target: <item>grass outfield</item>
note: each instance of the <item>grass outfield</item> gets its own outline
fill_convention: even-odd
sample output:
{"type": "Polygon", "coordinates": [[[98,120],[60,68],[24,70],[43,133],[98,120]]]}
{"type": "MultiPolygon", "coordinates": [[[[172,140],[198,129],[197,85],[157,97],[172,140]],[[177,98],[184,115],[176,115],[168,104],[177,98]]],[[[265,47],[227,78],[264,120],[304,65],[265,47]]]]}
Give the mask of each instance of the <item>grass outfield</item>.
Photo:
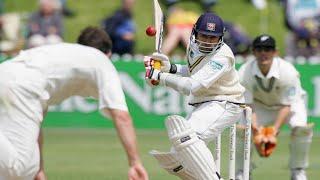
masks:
{"type": "MultiPolygon", "coordinates": [[[[45,139],[44,150],[44,156],[46,171],[49,179],[58,180],[124,180],[127,176],[127,164],[126,157],[117,137],[114,130],[106,129],[60,129],[44,128],[45,139]]],[[[154,159],[148,155],[148,151],[152,149],[167,150],[169,146],[165,131],[157,130],[137,130],[139,146],[143,162],[150,176],[150,180],[169,180],[177,179],[170,175],[160,168],[154,159]]],[[[289,180],[289,172],[287,167],[288,153],[288,134],[280,134],[279,143],[275,153],[268,159],[262,160],[255,155],[254,158],[258,167],[253,173],[253,178],[257,180],[289,180]]],[[[317,180],[320,176],[320,157],[318,153],[320,152],[320,134],[316,134],[313,139],[310,155],[310,166],[306,173],[309,175],[309,180],[317,180]]],[[[222,152],[222,159],[227,160],[227,151],[226,147],[227,143],[223,143],[222,147],[225,151],[222,152]]],[[[227,161],[223,161],[222,164],[223,177],[226,177],[227,161]]],[[[227,139],[225,134],[223,140],[227,139]]]]}

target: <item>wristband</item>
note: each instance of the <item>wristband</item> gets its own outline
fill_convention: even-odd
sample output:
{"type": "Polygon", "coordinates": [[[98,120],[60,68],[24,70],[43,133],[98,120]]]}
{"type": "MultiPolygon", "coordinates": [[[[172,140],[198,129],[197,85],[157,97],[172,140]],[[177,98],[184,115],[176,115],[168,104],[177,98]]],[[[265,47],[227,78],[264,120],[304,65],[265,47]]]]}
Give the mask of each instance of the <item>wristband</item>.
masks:
{"type": "Polygon", "coordinates": [[[160,80],[161,72],[159,72],[158,75],[157,79],[160,80]]]}
{"type": "Polygon", "coordinates": [[[177,71],[177,66],[175,64],[171,64],[171,66],[169,72],[170,73],[175,74],[177,71]]]}

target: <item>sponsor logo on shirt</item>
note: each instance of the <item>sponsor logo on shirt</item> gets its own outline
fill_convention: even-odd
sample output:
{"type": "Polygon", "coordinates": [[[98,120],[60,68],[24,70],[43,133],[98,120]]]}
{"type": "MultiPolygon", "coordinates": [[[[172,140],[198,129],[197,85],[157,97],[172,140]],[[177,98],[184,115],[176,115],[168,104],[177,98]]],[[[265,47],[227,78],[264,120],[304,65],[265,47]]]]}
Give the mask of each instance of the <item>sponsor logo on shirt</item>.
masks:
{"type": "Polygon", "coordinates": [[[294,96],[296,93],[296,88],[294,87],[290,87],[288,90],[288,95],[290,96],[294,96]]]}
{"type": "Polygon", "coordinates": [[[213,70],[221,70],[223,67],[223,65],[215,61],[210,61],[209,64],[213,70]]]}

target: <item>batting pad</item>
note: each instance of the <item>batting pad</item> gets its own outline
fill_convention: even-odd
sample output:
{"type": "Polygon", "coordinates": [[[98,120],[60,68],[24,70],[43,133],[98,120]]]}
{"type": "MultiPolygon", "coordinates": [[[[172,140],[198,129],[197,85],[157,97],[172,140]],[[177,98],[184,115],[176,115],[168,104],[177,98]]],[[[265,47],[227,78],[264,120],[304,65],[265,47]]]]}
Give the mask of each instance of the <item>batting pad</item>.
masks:
{"type": "Polygon", "coordinates": [[[308,155],[310,147],[310,145],[312,141],[313,132],[313,128],[314,124],[312,123],[313,124],[309,124],[306,126],[298,126],[293,128],[291,133],[291,137],[290,152],[291,152],[289,165],[291,169],[298,168],[307,168],[308,166],[308,155]]]}
{"type": "Polygon", "coordinates": [[[181,161],[183,166],[187,169],[195,176],[197,180],[219,180],[220,176],[216,170],[214,159],[210,151],[204,142],[198,138],[196,134],[187,121],[181,116],[174,115],[168,117],[165,122],[168,133],[169,138],[172,143],[175,150],[178,154],[179,158],[181,161]]]}
{"type": "Polygon", "coordinates": [[[196,177],[193,176],[192,173],[182,166],[173,153],[169,152],[160,152],[156,150],[153,150],[149,152],[150,154],[151,155],[156,158],[160,166],[164,169],[171,174],[175,175],[184,180],[196,180],[196,177]]]}

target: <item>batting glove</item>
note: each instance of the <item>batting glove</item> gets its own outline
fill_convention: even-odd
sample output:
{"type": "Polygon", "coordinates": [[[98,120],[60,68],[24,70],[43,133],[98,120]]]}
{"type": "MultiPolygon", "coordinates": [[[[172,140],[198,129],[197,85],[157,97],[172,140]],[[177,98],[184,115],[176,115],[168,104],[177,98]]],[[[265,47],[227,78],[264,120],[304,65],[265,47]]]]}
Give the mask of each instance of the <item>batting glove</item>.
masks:
{"type": "Polygon", "coordinates": [[[151,57],[152,60],[160,61],[161,63],[161,71],[164,72],[170,72],[171,66],[171,64],[169,60],[168,56],[165,56],[167,55],[160,53],[156,52],[152,54],[151,57]]]}
{"type": "Polygon", "coordinates": [[[161,71],[158,70],[153,68],[154,67],[148,67],[150,68],[146,68],[145,78],[151,80],[151,84],[154,85],[158,85],[159,83],[161,71]]]}
{"type": "Polygon", "coordinates": [[[144,57],[145,73],[145,78],[147,83],[152,86],[155,86],[159,84],[160,75],[161,71],[153,68],[153,61],[150,57],[146,56],[144,57]]]}

